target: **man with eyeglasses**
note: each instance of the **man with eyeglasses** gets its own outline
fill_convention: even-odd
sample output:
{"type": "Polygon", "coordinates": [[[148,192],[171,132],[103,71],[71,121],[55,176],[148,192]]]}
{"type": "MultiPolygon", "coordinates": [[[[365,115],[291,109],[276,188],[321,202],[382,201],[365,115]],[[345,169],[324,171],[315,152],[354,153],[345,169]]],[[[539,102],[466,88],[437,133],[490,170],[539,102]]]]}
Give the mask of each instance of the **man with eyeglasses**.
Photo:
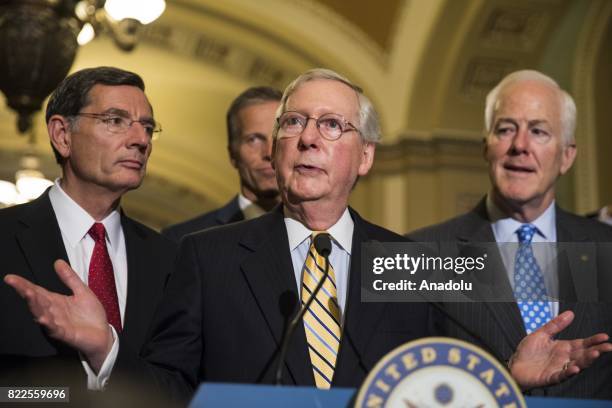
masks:
{"type": "MultiPolygon", "coordinates": [[[[445,307],[455,320],[447,320],[449,334],[483,346],[503,362],[509,361],[514,373],[519,367],[510,356],[528,338],[537,339],[543,345],[554,345],[558,339],[574,339],[576,345],[586,337],[590,343],[597,336],[602,342],[596,355],[612,348],[606,341],[612,330],[612,312],[610,292],[612,288],[610,254],[612,239],[612,228],[565,211],[555,203],[557,179],[569,171],[576,156],[575,138],[576,108],[573,100],[553,79],[536,71],[524,70],[507,75],[486,97],[484,155],[488,165],[492,187],[487,195],[472,211],[438,225],[408,234],[411,239],[424,242],[438,241],[444,245],[453,244],[456,251],[468,253],[483,243],[492,242],[498,250],[488,250],[489,281],[494,282],[491,293],[498,298],[498,302],[447,303],[445,307]],[[556,317],[564,319],[554,334],[543,326],[556,317]]],[[[529,386],[531,394],[585,398],[612,398],[612,353],[601,356],[589,369],[581,366],[571,354],[557,369],[557,373],[579,373],[568,380],[549,387],[529,386]]],[[[549,356],[536,352],[524,356],[535,363],[544,362],[549,356]]]]}
{"type": "MultiPolygon", "coordinates": [[[[140,356],[110,336],[103,319],[93,319],[64,324],[46,323],[47,319],[74,315],[75,311],[67,309],[55,314],[45,313],[35,314],[47,328],[58,332],[57,338],[79,349],[99,374],[98,385],[104,386],[112,369],[111,383],[121,382],[123,370],[131,369],[137,378],[155,377],[159,385],[180,398],[188,398],[200,381],[262,383],[273,383],[285,329],[299,307],[309,300],[318,282],[323,282],[322,290],[313,298],[312,306],[297,325],[282,367],[282,383],[327,389],[332,386],[357,387],[384,354],[407,341],[438,333],[433,310],[426,303],[361,303],[361,244],[369,241],[394,242],[405,238],[363,220],[347,203],[358,177],[369,173],[380,133],[376,112],[362,90],[334,71],[315,69],[302,74],[285,89],[273,132],[274,144],[273,157],[282,203],[278,209],[251,221],[233,224],[188,235],[183,239],[176,269],[170,278],[155,318],[150,339],[140,356]],[[324,263],[314,238],[324,231],[331,236],[328,277],[323,279],[324,263]]],[[[64,278],[80,293],[82,284],[66,271],[64,278]]],[[[46,298],[25,294],[34,310],[46,298]]],[[[580,345],[575,348],[576,357],[584,358],[589,346],[580,345]]],[[[515,364],[531,367],[518,352],[515,364]]],[[[561,376],[543,377],[538,381],[559,381],[561,376]]],[[[541,347],[538,351],[551,357],[551,350],[541,347]]],[[[95,301],[85,291],[79,298],[95,301]]],[[[533,342],[525,350],[533,352],[533,342]]]]}
{"type": "MultiPolygon", "coordinates": [[[[138,74],[111,67],[99,67],[78,71],[64,79],[50,97],[46,112],[47,129],[55,157],[62,170],[61,178],[39,198],[27,204],[0,210],[0,246],[2,250],[1,275],[16,274],[6,282],[17,287],[26,279],[38,285],[35,291],[61,297],[66,305],[74,306],[78,313],[75,319],[86,318],[96,313],[111,324],[104,325],[103,334],[120,338],[122,343],[136,350],[140,350],[167,277],[172,269],[176,247],[157,233],[125,215],[119,205],[123,194],[141,185],[152,146],[152,139],[161,129],[153,117],[152,108],[144,92],[144,82],[138,74]],[[74,278],[85,283],[81,289],[101,301],[102,307],[97,309],[86,301],[81,302],[56,273],[68,269],[68,262],[75,273],[74,278]]],[[[2,284],[0,290],[0,384],[4,386],[70,386],[73,395],[86,388],[85,358],[53,339],[57,334],[53,329],[45,330],[37,323],[45,323],[45,319],[33,319],[27,304],[12,287],[2,284]]],[[[36,307],[52,309],[53,302],[47,302],[36,307]]]]}
{"type": "Polygon", "coordinates": [[[271,164],[272,144],[272,131],[276,110],[282,94],[279,90],[265,86],[249,88],[236,97],[229,107],[226,117],[228,140],[228,150],[231,164],[238,172],[240,183],[240,193],[222,207],[164,229],[162,234],[178,242],[184,235],[212,227],[255,218],[266,213],[279,203],[280,199],[275,174],[271,164]]]}

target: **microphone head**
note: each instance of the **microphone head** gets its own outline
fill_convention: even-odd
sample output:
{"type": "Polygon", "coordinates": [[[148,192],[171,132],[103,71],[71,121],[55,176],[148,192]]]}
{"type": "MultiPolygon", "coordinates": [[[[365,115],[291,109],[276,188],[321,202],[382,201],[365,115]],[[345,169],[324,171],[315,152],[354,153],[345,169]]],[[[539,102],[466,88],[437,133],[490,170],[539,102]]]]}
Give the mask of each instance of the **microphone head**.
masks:
{"type": "Polygon", "coordinates": [[[319,233],[314,239],[314,245],[317,252],[322,256],[326,258],[330,255],[332,248],[331,239],[329,233],[319,233]]]}

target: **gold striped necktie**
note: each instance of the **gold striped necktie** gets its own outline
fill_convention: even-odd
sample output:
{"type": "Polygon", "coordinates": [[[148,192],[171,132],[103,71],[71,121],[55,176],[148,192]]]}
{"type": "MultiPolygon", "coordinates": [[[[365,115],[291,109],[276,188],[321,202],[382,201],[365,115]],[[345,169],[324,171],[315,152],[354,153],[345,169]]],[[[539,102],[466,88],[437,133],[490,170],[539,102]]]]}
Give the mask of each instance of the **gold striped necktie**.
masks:
{"type": "MultiPolygon", "coordinates": [[[[303,319],[316,387],[323,389],[330,388],[333,377],[341,338],[340,313],[338,303],[335,276],[333,268],[330,263],[328,276],[303,319]]],[[[302,273],[301,301],[303,305],[308,301],[314,289],[323,276],[325,269],[325,260],[316,250],[314,244],[314,237],[320,232],[314,232],[311,237],[311,243],[302,273]]]]}

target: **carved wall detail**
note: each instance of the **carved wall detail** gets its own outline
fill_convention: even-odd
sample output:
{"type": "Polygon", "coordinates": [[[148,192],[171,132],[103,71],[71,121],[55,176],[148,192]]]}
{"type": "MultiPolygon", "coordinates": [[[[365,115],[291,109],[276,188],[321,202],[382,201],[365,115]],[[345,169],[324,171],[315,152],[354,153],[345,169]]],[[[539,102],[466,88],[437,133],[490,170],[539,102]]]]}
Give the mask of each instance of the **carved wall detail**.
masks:
{"type": "Polygon", "coordinates": [[[512,60],[504,59],[480,57],[475,57],[468,63],[462,84],[462,94],[467,98],[477,101],[481,101],[484,95],[498,83],[506,75],[516,69],[516,61],[512,60]]]}
{"type": "Polygon", "coordinates": [[[186,26],[166,25],[161,22],[156,22],[142,28],[142,41],[169,51],[216,67],[230,74],[252,83],[264,84],[281,88],[285,86],[300,73],[288,69],[270,58],[255,52],[250,48],[212,33],[203,33],[193,28],[186,26]]]}
{"type": "Polygon", "coordinates": [[[481,34],[482,42],[484,46],[520,51],[532,51],[542,38],[544,33],[547,31],[549,23],[549,15],[542,10],[533,10],[517,8],[496,8],[489,14],[481,34]]]}

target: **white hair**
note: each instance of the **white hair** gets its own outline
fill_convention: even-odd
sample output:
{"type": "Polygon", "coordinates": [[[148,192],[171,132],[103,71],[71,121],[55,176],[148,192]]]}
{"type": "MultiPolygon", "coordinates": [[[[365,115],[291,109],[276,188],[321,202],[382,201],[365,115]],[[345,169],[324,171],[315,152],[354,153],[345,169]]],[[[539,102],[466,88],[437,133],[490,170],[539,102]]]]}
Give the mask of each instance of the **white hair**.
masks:
{"type": "Polygon", "coordinates": [[[284,91],[279,107],[276,113],[276,119],[273,130],[273,138],[277,138],[279,128],[278,119],[286,110],[287,100],[296,90],[300,86],[306,82],[316,80],[330,80],[340,82],[348,86],[356,92],[358,98],[359,108],[359,122],[356,126],[362,138],[366,142],[378,143],[381,138],[381,132],[378,115],[371,101],[364,94],[362,89],[343,76],[331,70],[323,68],[314,68],[302,74],[289,84],[284,91]]]}
{"type": "Polygon", "coordinates": [[[512,73],[503,78],[499,84],[489,92],[486,98],[485,115],[485,128],[488,134],[492,131],[494,113],[499,108],[499,95],[503,89],[514,83],[530,81],[538,82],[549,85],[558,92],[560,100],[561,110],[561,119],[562,132],[561,136],[563,141],[566,145],[572,144],[576,141],[574,135],[576,124],[576,106],[572,97],[558,85],[558,83],[550,77],[540,72],[533,70],[521,70],[512,73]]]}

